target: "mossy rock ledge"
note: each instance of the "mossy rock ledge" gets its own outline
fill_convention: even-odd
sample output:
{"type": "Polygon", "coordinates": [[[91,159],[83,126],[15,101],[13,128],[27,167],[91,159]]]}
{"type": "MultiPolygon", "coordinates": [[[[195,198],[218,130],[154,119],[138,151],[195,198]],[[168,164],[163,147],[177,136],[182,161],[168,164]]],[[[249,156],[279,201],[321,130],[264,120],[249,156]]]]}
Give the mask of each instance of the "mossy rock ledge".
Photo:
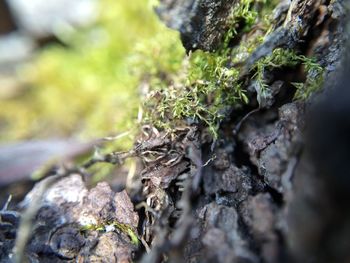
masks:
{"type": "MultiPolygon", "coordinates": [[[[329,153],[323,161],[319,153],[328,148],[345,150],[348,140],[331,139],[334,144],[327,144],[328,135],[337,137],[337,131],[349,125],[343,111],[349,112],[350,98],[339,100],[335,94],[349,94],[343,86],[349,80],[348,37],[347,22],[349,18],[346,1],[338,0],[161,0],[155,11],[166,25],[180,32],[181,40],[187,54],[172,72],[157,68],[152,72],[141,73],[140,85],[146,86],[149,92],[142,106],[141,131],[135,141],[135,145],[129,152],[111,153],[90,162],[107,162],[119,165],[127,158],[136,158],[136,166],[124,191],[116,193],[105,183],[101,182],[90,191],[83,185],[84,169],[68,171],[47,191],[37,217],[33,221],[33,236],[24,254],[33,262],[158,262],[216,262],[220,263],[241,262],[257,263],[300,262],[350,262],[350,234],[348,223],[350,217],[345,200],[349,197],[349,181],[338,175],[348,172],[344,167],[348,162],[345,155],[334,155],[343,162],[336,162],[329,153]],[[338,116],[341,122],[334,122],[333,116],[338,116]],[[343,184],[335,183],[339,179],[343,184]]],[[[0,237],[5,246],[0,249],[0,259],[8,260],[18,225],[16,213],[11,220],[2,216],[1,226],[7,227],[6,234],[0,237]]]]}

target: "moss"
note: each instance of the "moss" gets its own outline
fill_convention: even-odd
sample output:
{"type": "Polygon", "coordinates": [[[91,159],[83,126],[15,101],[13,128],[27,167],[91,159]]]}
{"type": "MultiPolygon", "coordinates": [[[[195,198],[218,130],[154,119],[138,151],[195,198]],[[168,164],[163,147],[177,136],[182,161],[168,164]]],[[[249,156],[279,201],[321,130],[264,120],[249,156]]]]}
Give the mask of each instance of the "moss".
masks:
{"type": "MultiPolygon", "coordinates": [[[[100,4],[100,14],[97,22],[80,32],[62,33],[59,37],[69,48],[56,45],[48,47],[22,73],[24,77],[30,80],[27,84],[31,87],[20,97],[2,102],[3,107],[0,111],[0,121],[5,124],[1,139],[16,139],[51,136],[73,136],[83,138],[91,138],[102,137],[111,132],[137,131],[136,121],[139,102],[143,103],[143,123],[151,124],[159,128],[171,130],[178,126],[186,125],[190,122],[199,122],[206,126],[216,137],[219,123],[224,118],[227,109],[240,107],[249,101],[240,78],[240,65],[262,43],[273,27],[272,19],[268,16],[279,1],[275,0],[242,0],[232,10],[222,44],[215,52],[211,53],[198,50],[186,57],[179,39],[178,33],[166,28],[155,15],[151,7],[152,1],[136,0],[131,2],[124,0],[119,1],[103,0],[100,4]],[[239,38],[238,45],[233,45],[235,38],[239,38]]],[[[275,50],[272,56],[261,59],[252,69],[253,79],[258,82],[262,90],[267,88],[263,73],[276,67],[293,66],[304,64],[309,76],[305,84],[295,84],[297,88],[296,98],[306,98],[319,87],[320,78],[311,76],[321,76],[321,70],[314,61],[287,51],[275,50]]],[[[129,136],[110,146],[122,150],[129,148],[133,141],[133,132],[129,136]]]]}
{"type": "Polygon", "coordinates": [[[137,233],[135,233],[132,227],[126,224],[121,223],[116,221],[111,221],[113,222],[107,222],[99,224],[93,225],[86,225],[81,228],[80,231],[84,232],[89,231],[100,231],[104,232],[106,231],[106,227],[109,226],[115,227],[116,229],[127,235],[130,239],[131,243],[135,245],[139,245],[139,239],[137,233]]]}
{"type": "Polygon", "coordinates": [[[255,80],[259,88],[259,92],[258,97],[266,95],[266,89],[268,89],[268,86],[265,80],[265,76],[266,72],[277,68],[290,67],[295,67],[299,65],[303,65],[306,72],[307,77],[305,83],[293,83],[297,89],[294,98],[297,99],[304,100],[308,99],[311,95],[322,87],[323,77],[323,68],[318,64],[314,58],[308,58],[303,55],[299,55],[295,52],[287,49],[278,48],[273,51],[272,54],[259,60],[255,64],[251,70],[255,72],[252,78],[255,80]]]}
{"type": "MultiPolygon", "coordinates": [[[[158,127],[170,129],[189,120],[203,122],[215,135],[218,124],[222,119],[227,108],[247,102],[248,99],[238,80],[239,71],[232,66],[233,58],[229,41],[241,32],[246,32],[255,25],[263,21],[265,7],[272,8],[272,1],[262,1],[243,0],[233,8],[228,24],[228,29],[221,47],[214,53],[197,51],[186,58],[177,33],[165,27],[154,14],[151,7],[152,1],[136,0],[131,2],[123,1],[102,0],[100,4],[100,14],[96,23],[78,32],[64,32],[57,36],[70,48],[54,45],[41,52],[35,62],[28,65],[22,73],[30,89],[20,97],[2,102],[4,106],[0,113],[0,120],[6,124],[2,131],[2,140],[55,136],[73,136],[81,138],[92,138],[101,137],[113,132],[136,131],[135,126],[141,90],[141,97],[150,92],[144,104],[144,123],[151,123],[158,127]]],[[[262,40],[261,35],[248,43],[243,42],[239,47],[232,49],[239,55],[244,47],[250,54],[262,40]]],[[[133,141],[133,132],[128,137],[111,145],[122,150],[129,148],[133,141]]]]}
{"type": "MultiPolygon", "coordinates": [[[[176,58],[183,59],[184,53],[177,33],[167,28],[160,22],[155,14],[150,1],[140,0],[128,1],[101,0],[99,4],[99,13],[97,22],[79,31],[73,31],[61,32],[58,36],[67,47],[56,44],[48,46],[38,54],[38,57],[19,72],[27,88],[20,96],[1,102],[0,116],[1,128],[0,140],[13,140],[17,139],[70,136],[86,139],[101,137],[114,133],[121,133],[129,130],[136,131],[135,126],[140,99],[139,82],[142,72],[149,72],[152,76],[159,69],[170,72],[178,69],[176,58]],[[147,61],[143,55],[144,49],[148,52],[147,61]]],[[[115,146],[123,150],[129,148],[133,142],[133,132],[128,137],[118,141],[115,146]]]]}
{"type": "MultiPolygon", "coordinates": [[[[171,130],[178,126],[184,125],[190,122],[199,122],[208,127],[216,138],[219,123],[225,116],[226,110],[233,107],[237,108],[249,101],[240,79],[240,68],[233,65],[244,61],[264,40],[266,36],[270,32],[272,25],[271,18],[267,18],[267,9],[271,10],[277,3],[276,1],[257,1],[244,0],[234,8],[229,22],[230,28],[225,35],[223,43],[217,51],[211,53],[198,50],[191,54],[189,58],[185,60],[181,69],[177,71],[170,71],[170,74],[154,74],[150,80],[151,90],[144,104],[145,114],[144,122],[152,124],[159,128],[171,130]],[[243,28],[250,28],[259,25],[259,32],[241,41],[238,46],[231,48],[230,40],[238,35],[237,29],[243,21],[243,28]],[[257,3],[264,3],[268,7],[259,13],[257,3]]],[[[321,75],[322,70],[313,59],[307,58],[290,50],[276,49],[272,54],[259,60],[251,69],[252,77],[259,87],[258,97],[266,95],[268,86],[265,80],[266,72],[277,68],[294,67],[303,64],[309,76],[321,75]]],[[[305,84],[297,84],[296,98],[303,96],[307,98],[320,84],[318,78],[314,79],[308,77],[305,84]]]]}
{"type": "Polygon", "coordinates": [[[293,83],[297,89],[294,98],[300,100],[306,100],[309,98],[315,93],[321,90],[322,89],[322,85],[324,81],[324,68],[319,65],[316,61],[315,59],[302,56],[302,64],[304,65],[307,76],[305,83],[293,83]]]}
{"type": "Polygon", "coordinates": [[[159,128],[171,130],[177,126],[184,125],[189,122],[200,122],[207,126],[213,135],[216,137],[219,123],[224,117],[227,110],[233,107],[239,107],[243,104],[248,102],[248,98],[239,80],[239,68],[233,67],[234,60],[244,47],[249,53],[253,52],[258,45],[263,39],[261,35],[266,33],[268,28],[255,37],[249,39],[255,39],[249,43],[243,42],[237,47],[233,49],[230,45],[231,40],[236,37],[239,33],[248,31],[254,26],[266,19],[264,12],[258,12],[259,8],[259,4],[266,4],[269,9],[276,5],[270,1],[264,1],[242,0],[239,4],[234,7],[227,23],[227,31],[223,38],[222,44],[216,51],[211,53],[198,50],[191,54],[189,58],[184,60],[182,68],[175,71],[171,71],[165,74],[153,73],[149,81],[151,93],[148,96],[144,104],[145,113],[144,122],[152,124],[159,128]],[[236,51],[236,55],[232,54],[236,51]]]}
{"type": "Polygon", "coordinates": [[[154,87],[145,104],[146,109],[153,109],[150,111],[146,112],[145,122],[151,122],[161,128],[171,129],[183,124],[184,120],[192,122],[200,121],[204,123],[211,131],[215,136],[218,123],[222,118],[225,107],[231,106],[236,102],[247,101],[247,97],[237,82],[238,78],[238,70],[226,67],[227,58],[219,55],[201,51],[196,51],[187,61],[188,65],[185,71],[178,75],[170,81],[169,85],[161,85],[154,87]]]}

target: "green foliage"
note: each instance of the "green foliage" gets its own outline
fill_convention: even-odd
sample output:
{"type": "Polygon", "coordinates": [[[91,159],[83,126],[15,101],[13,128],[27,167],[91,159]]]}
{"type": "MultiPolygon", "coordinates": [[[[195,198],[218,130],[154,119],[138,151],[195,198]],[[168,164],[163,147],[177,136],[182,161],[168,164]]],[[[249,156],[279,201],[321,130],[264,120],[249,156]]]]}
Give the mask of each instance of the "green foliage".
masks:
{"type": "Polygon", "coordinates": [[[231,14],[231,19],[230,23],[233,25],[237,23],[242,21],[244,24],[245,28],[249,29],[250,28],[254,25],[258,16],[258,12],[252,8],[253,4],[254,4],[255,0],[241,0],[239,4],[234,7],[231,14]]]}
{"type": "MultiPolygon", "coordinates": [[[[151,0],[135,0],[131,1],[123,0],[100,0],[97,22],[79,31],[62,31],[58,36],[69,48],[56,44],[49,46],[39,53],[37,58],[20,71],[21,77],[28,88],[20,96],[1,102],[2,106],[0,110],[1,134],[1,139],[6,140],[58,136],[73,136],[86,139],[106,136],[113,133],[122,133],[135,127],[140,100],[139,81],[144,71],[151,75],[161,71],[171,72],[178,69],[177,63],[182,60],[184,53],[177,33],[165,27],[158,19],[151,4],[151,0]],[[142,54],[146,49],[148,53],[147,59],[142,54]]],[[[128,137],[116,142],[119,148],[126,149],[130,147],[133,142],[132,134],[128,137]]]]}
{"type": "Polygon", "coordinates": [[[299,58],[293,51],[278,48],[273,51],[271,55],[263,58],[256,62],[252,69],[255,73],[252,78],[255,80],[260,87],[260,90],[264,91],[269,86],[265,82],[265,75],[267,70],[271,70],[276,68],[287,67],[294,67],[300,63],[299,58]]]}
{"type": "Polygon", "coordinates": [[[139,245],[139,239],[137,233],[135,233],[131,226],[130,226],[126,224],[120,223],[116,221],[112,221],[94,225],[94,224],[85,225],[79,230],[83,232],[88,231],[100,231],[105,232],[107,226],[112,227],[113,227],[127,235],[130,239],[132,244],[137,245],[139,245]]]}
{"type": "MultiPolygon", "coordinates": [[[[159,21],[151,7],[151,0],[118,1],[108,0],[100,0],[100,12],[96,23],[78,32],[61,32],[58,36],[69,48],[54,44],[41,52],[35,62],[30,64],[21,72],[30,88],[19,97],[2,102],[3,106],[0,110],[0,120],[3,124],[2,139],[16,139],[51,136],[72,136],[87,138],[101,137],[113,132],[123,132],[135,128],[139,102],[143,102],[143,123],[149,123],[161,128],[170,130],[189,122],[202,122],[216,137],[218,125],[223,118],[227,109],[248,103],[248,97],[239,79],[240,69],[234,65],[241,63],[259,46],[271,29],[272,23],[268,15],[278,2],[277,0],[242,0],[233,8],[221,46],[214,53],[204,52],[199,50],[186,57],[177,32],[168,29],[159,21]],[[237,47],[230,46],[231,39],[246,34],[237,47]]],[[[257,81],[263,90],[268,88],[265,82],[265,72],[274,68],[304,64],[309,76],[305,85],[297,84],[296,98],[306,98],[318,88],[322,69],[311,59],[299,56],[288,50],[276,49],[272,55],[259,60],[252,70],[254,74],[253,79],[257,81]]],[[[133,133],[127,138],[117,142],[117,148],[128,149],[133,141],[133,133]]]]}
{"type": "Polygon", "coordinates": [[[252,28],[258,24],[261,29],[266,33],[270,31],[271,24],[271,12],[276,5],[278,4],[279,0],[241,0],[233,9],[227,23],[229,28],[227,33],[225,35],[224,42],[227,47],[228,42],[238,34],[238,30],[243,33],[249,32],[252,28]]]}
{"type": "Polygon", "coordinates": [[[313,94],[321,89],[324,79],[324,68],[319,65],[315,60],[316,59],[309,58],[302,56],[302,62],[304,66],[307,73],[307,77],[305,83],[293,83],[297,89],[294,98],[296,99],[303,100],[307,100],[313,94]]]}
{"type": "Polygon", "coordinates": [[[244,21],[244,26],[242,31],[247,34],[243,37],[242,37],[238,45],[232,48],[231,55],[233,64],[239,64],[244,62],[256,49],[259,45],[263,43],[267,35],[271,33],[274,27],[272,12],[273,10],[279,2],[278,0],[264,0],[256,1],[244,0],[234,9],[232,15],[236,19],[231,19],[229,31],[225,36],[226,45],[228,46],[228,42],[238,34],[237,29],[242,22],[238,21],[244,21]]]}
{"type": "MultiPolygon", "coordinates": [[[[218,52],[212,53],[200,51],[195,51],[186,62],[188,64],[184,71],[176,76],[167,76],[171,81],[160,81],[159,85],[154,85],[151,92],[146,100],[145,105],[146,111],[145,122],[150,122],[161,128],[171,129],[181,124],[185,120],[189,120],[193,122],[200,121],[206,124],[214,136],[216,136],[218,122],[223,118],[223,114],[226,108],[231,106],[238,102],[247,102],[248,99],[238,82],[238,71],[234,68],[227,67],[228,57],[222,55],[218,52]]],[[[153,84],[157,81],[152,81],[153,84]]]]}
{"type": "Polygon", "coordinates": [[[268,89],[268,85],[266,84],[265,77],[266,72],[277,68],[288,67],[295,67],[302,64],[304,66],[307,76],[305,83],[293,83],[297,90],[295,94],[295,99],[306,100],[312,94],[320,88],[323,81],[323,68],[312,58],[305,57],[304,55],[297,55],[294,51],[286,49],[278,48],[273,51],[271,55],[265,57],[256,62],[251,71],[255,72],[252,78],[255,80],[259,88],[259,94],[258,95],[262,96],[266,93],[266,89],[268,89]]]}
{"type": "MultiPolygon", "coordinates": [[[[191,54],[189,59],[184,60],[181,70],[169,71],[165,74],[160,74],[162,71],[156,70],[147,76],[151,92],[144,103],[145,113],[144,122],[151,123],[159,128],[172,129],[177,126],[182,125],[184,121],[199,122],[204,123],[215,137],[217,136],[217,130],[219,122],[223,119],[226,110],[233,106],[238,107],[244,103],[248,103],[248,98],[239,81],[239,69],[232,66],[232,58],[231,54],[232,50],[229,46],[229,41],[238,34],[237,30],[247,31],[259,22],[262,18],[259,13],[257,4],[266,4],[271,9],[271,1],[264,1],[242,0],[239,4],[234,7],[228,21],[228,29],[223,39],[222,45],[213,53],[205,52],[198,50],[191,54]]],[[[253,52],[258,45],[263,39],[258,36],[255,41],[250,43],[249,52],[253,52]]],[[[150,58],[146,61],[153,61],[150,58]]]]}

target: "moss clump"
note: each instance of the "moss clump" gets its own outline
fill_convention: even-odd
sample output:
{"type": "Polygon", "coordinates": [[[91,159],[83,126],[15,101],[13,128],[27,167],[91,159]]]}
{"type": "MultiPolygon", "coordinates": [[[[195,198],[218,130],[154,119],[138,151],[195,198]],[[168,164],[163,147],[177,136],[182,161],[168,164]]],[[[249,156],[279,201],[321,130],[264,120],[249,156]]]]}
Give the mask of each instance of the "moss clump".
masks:
{"type": "Polygon", "coordinates": [[[307,77],[305,83],[293,83],[297,89],[294,98],[296,99],[303,100],[307,100],[313,94],[321,90],[323,82],[324,82],[324,68],[319,65],[316,61],[315,59],[309,58],[302,56],[302,63],[304,66],[307,73],[307,77]]]}
{"type": "MultiPolygon", "coordinates": [[[[248,98],[241,81],[239,65],[252,53],[270,31],[272,24],[268,15],[278,2],[277,0],[242,0],[233,8],[221,46],[213,53],[198,50],[186,58],[177,33],[166,28],[157,18],[150,7],[151,0],[120,1],[102,0],[100,8],[100,15],[96,23],[80,32],[63,33],[59,36],[70,48],[54,45],[41,52],[37,60],[24,70],[24,76],[29,79],[30,89],[19,97],[2,102],[3,107],[0,111],[0,122],[5,123],[0,139],[18,139],[51,136],[73,136],[87,138],[104,136],[110,132],[123,132],[134,128],[141,95],[146,97],[143,101],[143,123],[148,123],[160,128],[171,130],[177,126],[185,125],[189,122],[202,122],[216,136],[218,125],[225,115],[226,110],[248,103],[248,98]],[[231,40],[240,37],[239,45],[234,46],[231,40]]],[[[262,90],[267,88],[264,78],[264,71],[277,67],[305,64],[309,77],[305,84],[294,84],[297,88],[296,98],[305,98],[318,88],[319,78],[311,77],[322,75],[321,70],[314,61],[291,53],[280,54],[278,49],[273,55],[262,59],[253,68],[253,78],[259,82],[262,90]],[[284,55],[291,55],[290,61],[285,59],[284,55]]],[[[117,147],[122,150],[130,147],[134,139],[131,132],[128,140],[124,139],[117,142],[117,147]]]]}
{"type": "MultiPolygon", "coordinates": [[[[243,62],[262,43],[273,27],[273,22],[268,15],[279,1],[263,1],[243,0],[234,7],[228,22],[228,30],[224,36],[222,45],[216,51],[211,53],[198,50],[191,54],[189,58],[184,60],[182,67],[178,70],[168,72],[168,74],[157,70],[149,80],[150,86],[150,92],[144,104],[145,113],[144,122],[152,124],[159,128],[171,130],[178,126],[184,125],[190,122],[197,122],[204,123],[216,138],[219,123],[224,118],[227,109],[236,108],[248,102],[248,98],[241,80],[239,63],[243,62]],[[232,47],[231,40],[240,35],[241,39],[238,46],[232,47]]],[[[309,76],[321,75],[321,69],[314,60],[297,54],[290,50],[276,49],[271,55],[261,59],[251,68],[252,78],[259,87],[258,96],[266,96],[268,86],[265,80],[265,73],[276,68],[294,67],[303,63],[309,76]]],[[[319,86],[319,78],[308,78],[305,85],[297,84],[296,98],[307,97],[319,86]]]]}
{"type": "Polygon", "coordinates": [[[299,55],[295,52],[291,50],[285,49],[277,48],[268,56],[261,59],[253,65],[252,71],[255,72],[253,76],[253,80],[255,80],[258,86],[258,101],[261,101],[263,96],[266,94],[268,87],[265,80],[265,76],[266,72],[277,68],[288,67],[295,67],[298,65],[303,65],[305,69],[307,77],[305,83],[293,83],[297,90],[295,94],[295,99],[307,100],[310,96],[320,88],[323,81],[323,68],[312,58],[305,57],[304,55],[299,55]]]}
{"type": "Polygon", "coordinates": [[[235,66],[245,62],[246,59],[255,51],[258,46],[264,42],[266,36],[272,32],[274,27],[272,12],[279,2],[278,0],[263,0],[259,1],[243,0],[233,11],[231,16],[235,18],[229,20],[230,28],[226,36],[225,41],[228,42],[239,34],[238,30],[243,20],[243,28],[239,31],[245,33],[241,38],[239,44],[233,47],[231,52],[232,62],[235,66]]]}
{"type": "MultiPolygon", "coordinates": [[[[144,103],[145,115],[144,122],[152,124],[159,128],[171,129],[188,122],[202,122],[208,127],[212,134],[216,137],[219,123],[224,117],[227,109],[234,107],[239,107],[243,104],[248,102],[248,98],[239,80],[239,68],[233,67],[233,53],[247,43],[244,42],[237,48],[230,47],[230,41],[241,32],[249,31],[255,25],[265,20],[265,16],[263,12],[258,12],[260,4],[266,4],[270,9],[273,1],[264,1],[242,0],[239,4],[234,7],[227,24],[228,30],[224,36],[222,45],[214,52],[205,52],[198,50],[191,54],[189,58],[184,60],[182,68],[176,72],[172,71],[168,74],[153,74],[149,81],[151,91],[144,103]]],[[[261,35],[267,33],[267,28],[254,38],[250,43],[249,51],[252,52],[262,40],[261,35]]]]}
{"type": "Polygon", "coordinates": [[[200,51],[196,51],[187,61],[189,65],[183,73],[172,79],[168,85],[161,85],[154,87],[145,103],[146,109],[151,109],[146,112],[145,121],[152,122],[155,126],[171,130],[177,126],[182,125],[184,120],[192,122],[200,121],[206,124],[215,136],[219,120],[223,119],[225,107],[233,106],[234,103],[248,100],[243,90],[238,83],[238,70],[226,67],[227,58],[219,55],[200,51]]]}

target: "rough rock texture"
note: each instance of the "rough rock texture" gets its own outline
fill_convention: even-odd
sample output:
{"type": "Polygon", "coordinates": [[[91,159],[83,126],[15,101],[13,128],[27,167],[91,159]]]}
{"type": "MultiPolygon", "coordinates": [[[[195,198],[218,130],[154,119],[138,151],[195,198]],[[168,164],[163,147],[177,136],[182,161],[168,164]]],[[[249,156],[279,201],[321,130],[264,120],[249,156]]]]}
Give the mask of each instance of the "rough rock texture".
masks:
{"type": "MultiPolygon", "coordinates": [[[[138,215],[133,210],[133,205],[125,191],[114,193],[107,183],[101,182],[94,189],[88,190],[79,174],[73,174],[60,180],[47,190],[43,198],[39,210],[32,227],[32,237],[28,243],[25,255],[33,262],[45,262],[49,261],[54,262],[102,262],[130,262],[133,254],[137,247],[131,242],[127,232],[111,227],[109,231],[99,231],[92,226],[97,226],[105,228],[115,222],[128,225],[135,232],[138,225],[138,215]]],[[[4,223],[0,223],[1,227],[7,229],[1,237],[1,242],[5,243],[8,247],[3,247],[0,256],[2,262],[10,262],[8,257],[11,253],[13,241],[8,243],[8,239],[13,240],[15,230],[18,226],[18,214],[11,220],[11,212],[5,212],[0,215],[4,223]],[[8,226],[11,222],[12,228],[8,226]]],[[[31,206],[32,199],[45,180],[37,184],[22,203],[23,208],[31,206]]]]}
{"type": "MultiPolygon", "coordinates": [[[[349,218],[348,205],[350,185],[348,167],[350,95],[347,86],[349,77],[339,81],[340,73],[350,76],[348,66],[339,71],[347,37],[345,0],[295,0],[280,2],[274,10],[273,30],[241,65],[242,87],[248,90],[250,102],[228,116],[221,124],[217,141],[207,140],[205,132],[196,124],[176,129],[171,134],[146,126],[139,141],[129,155],[139,157],[145,167],[136,177],[143,183],[133,198],[140,209],[137,215],[126,192],[114,193],[105,182],[90,190],[86,189],[80,175],[71,175],[52,186],[46,193],[33,227],[34,235],[27,249],[27,256],[34,260],[93,262],[131,262],[136,248],[128,234],[115,227],[111,222],[125,224],[142,238],[143,246],[138,252],[149,251],[140,258],[141,262],[213,262],[224,263],[239,262],[266,263],[291,262],[349,262],[349,218]],[[270,91],[261,108],[252,79],[251,67],[259,59],[272,53],[275,48],[288,48],[309,57],[314,57],[324,70],[326,92],[307,101],[293,101],[295,90],[292,82],[306,77],[300,68],[285,68],[265,73],[270,91]],[[323,98],[320,106],[315,108],[310,120],[308,116],[313,105],[323,98]],[[329,87],[342,85],[329,94],[329,87]],[[80,226],[87,226],[82,234],[80,226]]],[[[221,40],[230,11],[238,1],[214,0],[162,0],[158,10],[159,16],[170,26],[180,31],[184,46],[188,51],[196,49],[214,50],[221,40]]],[[[7,210],[1,212],[1,241],[0,257],[6,260],[13,245],[19,214],[7,210]]],[[[38,186],[23,201],[23,206],[29,206],[38,186]]],[[[119,162],[118,155],[113,153],[108,156],[114,164],[119,162]]],[[[251,37],[250,32],[240,32],[242,40],[251,37]]],[[[257,25],[251,30],[259,30],[257,25]]]]}
{"type": "Polygon", "coordinates": [[[220,0],[216,1],[208,0],[162,0],[160,5],[157,9],[157,11],[162,20],[170,27],[180,31],[182,42],[187,51],[199,49],[206,50],[213,50],[220,44],[227,21],[227,19],[233,6],[239,1],[235,0],[220,0]]]}
{"type": "MultiPolygon", "coordinates": [[[[202,144],[202,159],[216,158],[202,169],[202,193],[192,200],[192,227],[187,236],[186,247],[177,246],[167,250],[173,263],[180,259],[187,262],[306,262],[312,259],[316,262],[348,262],[348,233],[349,225],[345,222],[348,217],[344,204],[338,196],[327,188],[327,184],[332,185],[331,175],[338,162],[332,164],[332,171],[328,171],[327,165],[318,167],[306,153],[310,146],[304,143],[314,139],[305,140],[305,132],[311,128],[308,117],[310,106],[316,103],[322,96],[314,96],[307,102],[293,101],[292,97],[293,89],[289,82],[301,73],[298,71],[268,72],[271,93],[264,103],[266,109],[255,112],[245,119],[238,133],[233,123],[244,118],[244,114],[232,114],[231,119],[222,125],[220,137],[215,145],[202,144]],[[330,175],[317,182],[317,173],[330,175]],[[337,226],[343,233],[337,231],[337,226]],[[328,233],[332,239],[327,239],[328,233]],[[338,246],[333,242],[340,242],[338,246]]],[[[274,29],[243,64],[241,74],[242,78],[249,76],[252,65],[261,58],[271,54],[275,48],[291,49],[316,58],[317,62],[325,69],[325,90],[338,83],[341,61],[347,39],[345,1],[294,0],[292,1],[281,1],[274,11],[274,29]]],[[[179,30],[186,50],[200,49],[213,51],[216,47],[224,24],[221,19],[225,20],[230,8],[225,1],[163,1],[158,11],[161,17],[169,26],[179,30]],[[210,14],[220,14],[213,19],[210,14]],[[200,3],[208,3],[204,8],[200,3]],[[223,13],[216,13],[219,8],[223,13]]],[[[321,121],[317,133],[325,135],[326,122],[321,121]]],[[[344,181],[343,198],[348,198],[347,190],[350,184],[344,181]]],[[[330,121],[335,128],[343,119],[330,121]]],[[[338,158],[349,155],[343,151],[338,158]]],[[[331,160],[333,148],[327,158],[331,160]]],[[[343,170],[337,174],[349,174],[343,170]]],[[[325,142],[330,139],[321,136],[325,142]]],[[[337,184],[334,189],[342,189],[337,184]]],[[[349,101],[349,96],[343,102],[349,101]]],[[[250,109],[255,107],[253,102],[250,109]]]]}
{"type": "Polygon", "coordinates": [[[290,231],[288,231],[290,245],[297,261],[301,262],[308,258],[314,257],[320,262],[348,262],[350,258],[350,247],[349,236],[350,232],[349,221],[350,216],[348,206],[350,198],[349,189],[350,185],[348,163],[349,165],[349,137],[350,125],[348,116],[350,109],[348,84],[350,80],[349,53],[345,55],[345,62],[333,90],[328,90],[318,104],[312,108],[309,120],[311,124],[307,136],[307,150],[303,154],[296,171],[294,198],[288,207],[288,219],[290,231]],[[305,222],[310,222],[307,227],[299,228],[305,222]]]}
{"type": "Polygon", "coordinates": [[[284,192],[282,187],[288,187],[283,182],[288,182],[291,178],[282,178],[290,176],[287,171],[289,165],[295,165],[295,158],[300,150],[301,140],[301,129],[303,128],[304,106],[302,103],[288,103],[279,108],[278,116],[278,120],[273,124],[259,128],[249,126],[254,124],[254,119],[247,123],[240,135],[242,141],[244,141],[250,156],[252,163],[258,167],[259,174],[263,176],[265,182],[272,188],[280,192],[284,192]]]}

